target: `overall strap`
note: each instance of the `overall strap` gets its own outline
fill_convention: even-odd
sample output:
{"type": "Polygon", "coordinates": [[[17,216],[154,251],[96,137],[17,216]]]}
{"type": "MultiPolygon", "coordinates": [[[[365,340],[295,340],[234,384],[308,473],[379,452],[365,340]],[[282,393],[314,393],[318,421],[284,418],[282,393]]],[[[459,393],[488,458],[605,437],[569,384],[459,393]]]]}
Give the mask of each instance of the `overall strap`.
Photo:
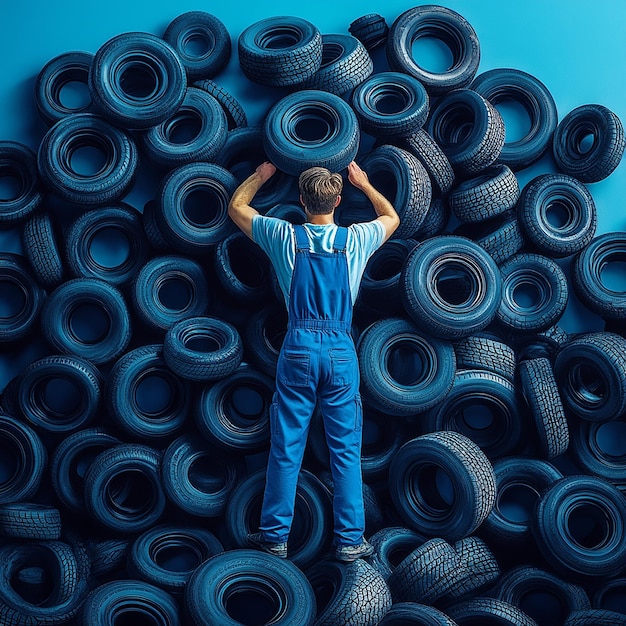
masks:
{"type": "Polygon", "coordinates": [[[347,239],[348,229],[345,227],[338,227],[335,236],[333,245],[333,249],[337,252],[345,252],[347,239]]]}
{"type": "Polygon", "coordinates": [[[294,231],[296,239],[296,251],[309,251],[310,247],[308,236],[305,229],[303,225],[294,225],[294,231]]]}

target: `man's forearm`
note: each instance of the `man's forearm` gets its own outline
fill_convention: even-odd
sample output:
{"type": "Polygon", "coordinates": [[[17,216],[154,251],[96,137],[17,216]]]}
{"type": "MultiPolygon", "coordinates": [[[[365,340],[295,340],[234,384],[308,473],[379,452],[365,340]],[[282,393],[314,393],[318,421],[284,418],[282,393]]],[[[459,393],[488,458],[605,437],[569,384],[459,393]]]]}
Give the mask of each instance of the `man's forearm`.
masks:
{"type": "Polygon", "coordinates": [[[250,204],[256,194],[262,186],[264,182],[257,172],[253,172],[246,180],[244,180],[234,192],[230,202],[231,206],[236,207],[244,206],[250,204]]]}

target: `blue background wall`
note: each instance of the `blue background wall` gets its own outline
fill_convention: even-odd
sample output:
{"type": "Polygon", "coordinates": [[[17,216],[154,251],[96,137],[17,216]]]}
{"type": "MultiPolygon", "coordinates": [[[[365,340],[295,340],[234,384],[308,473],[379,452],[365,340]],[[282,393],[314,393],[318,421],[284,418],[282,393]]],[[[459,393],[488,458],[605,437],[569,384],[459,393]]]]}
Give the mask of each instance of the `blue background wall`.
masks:
{"type": "MultiPolygon", "coordinates": [[[[193,0],[109,0],[105,2],[85,2],[81,0],[19,0],[5,3],[1,11],[2,35],[0,39],[0,140],[20,141],[36,149],[46,129],[36,113],[32,97],[34,80],[45,63],[56,55],[72,50],[96,51],[108,39],[122,32],[145,31],[161,35],[173,17],[190,10],[203,10],[221,18],[231,35],[234,53],[226,70],[215,79],[243,103],[251,125],[262,120],[275,95],[247,80],[239,69],[236,53],[236,39],[245,27],[260,19],[274,15],[296,15],[311,20],[323,33],[346,32],[351,21],[369,12],[381,13],[390,25],[399,14],[419,3],[406,0],[314,0],[309,2],[232,0],[218,3],[193,0]]],[[[497,67],[513,67],[533,74],[549,88],[557,104],[560,119],[573,108],[586,103],[597,103],[608,106],[626,123],[626,82],[623,75],[626,62],[626,0],[442,0],[440,4],[460,12],[476,30],[481,46],[480,72],[497,67]]],[[[588,186],[598,207],[598,233],[626,229],[626,160],[607,180],[588,186]]],[[[601,328],[601,321],[582,308],[572,297],[562,323],[567,331],[601,328]]],[[[29,360],[26,354],[4,353],[0,347],[0,390],[14,370],[29,360]]],[[[548,156],[534,166],[517,174],[521,185],[540,173],[554,170],[552,159],[548,156]]],[[[13,230],[0,231],[0,250],[20,252],[19,231],[13,230]]],[[[144,188],[131,193],[128,201],[140,209],[149,190],[144,188]]]]}

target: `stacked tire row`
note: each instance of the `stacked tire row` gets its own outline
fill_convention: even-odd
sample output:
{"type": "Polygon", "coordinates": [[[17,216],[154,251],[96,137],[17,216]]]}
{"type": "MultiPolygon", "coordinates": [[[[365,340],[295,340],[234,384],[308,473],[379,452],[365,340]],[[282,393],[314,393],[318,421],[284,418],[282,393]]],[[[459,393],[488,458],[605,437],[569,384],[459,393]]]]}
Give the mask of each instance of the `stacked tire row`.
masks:
{"type": "MultiPolygon", "coordinates": [[[[301,18],[269,18],[250,26],[238,37],[238,63],[245,78],[280,94],[259,126],[249,126],[243,106],[214,79],[231,60],[231,38],[220,20],[201,11],[179,15],[161,36],[127,32],[106,42],[95,54],[69,53],[49,61],[36,79],[36,109],[49,126],[36,152],[16,142],[0,142],[0,173],[19,180],[17,197],[0,203],[2,225],[21,228],[24,255],[0,254],[0,281],[12,304],[0,320],[0,342],[17,350],[41,339],[37,355],[7,384],[0,399],[0,624],[305,624],[327,625],[426,624],[596,625],[626,623],[626,514],[623,426],[626,420],[626,293],[608,283],[607,269],[626,259],[626,232],[596,234],[596,208],[587,184],[604,179],[619,165],[624,149],[623,127],[615,114],[599,104],[580,107],[558,121],[555,101],[539,79],[515,69],[497,69],[478,74],[480,47],[475,31],[461,15],[430,4],[407,10],[389,26],[379,14],[364,15],[349,25],[350,35],[325,35],[301,18]],[[401,213],[400,230],[370,259],[355,310],[354,332],[361,369],[364,422],[363,468],[367,529],[376,554],[348,565],[332,561],[332,490],[321,418],[315,414],[299,484],[288,562],[245,548],[245,534],[258,528],[276,360],[287,317],[269,260],[227,220],[227,202],[239,182],[266,157],[280,169],[254,200],[259,212],[302,223],[296,180],[299,171],[316,163],[340,172],[355,158],[401,213]],[[453,68],[438,75],[420,68],[411,47],[420,35],[439,38],[454,52],[453,68]],[[498,102],[517,101],[532,118],[527,137],[507,143],[498,102]],[[605,326],[569,336],[558,323],[572,296],[605,326]],[[142,170],[155,177],[157,192],[140,210],[125,201],[142,170]],[[81,109],[67,109],[58,95],[70,81],[86,84],[91,98],[81,109]],[[552,153],[558,173],[540,174],[521,189],[515,173],[535,163],[552,153]],[[102,156],[98,164],[79,162],[85,148],[102,156]],[[202,54],[190,42],[204,41],[202,54]]],[[[346,185],[339,220],[346,225],[374,215],[364,198],[346,185]]]]}

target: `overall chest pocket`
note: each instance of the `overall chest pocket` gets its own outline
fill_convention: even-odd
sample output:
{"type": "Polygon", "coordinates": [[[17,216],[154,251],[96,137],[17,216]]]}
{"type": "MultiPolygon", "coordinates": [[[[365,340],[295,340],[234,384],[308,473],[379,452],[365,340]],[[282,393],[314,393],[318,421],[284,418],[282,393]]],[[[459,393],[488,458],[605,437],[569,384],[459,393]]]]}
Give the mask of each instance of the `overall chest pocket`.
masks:
{"type": "Polygon", "coordinates": [[[311,362],[310,350],[305,348],[295,347],[288,347],[282,351],[277,371],[282,383],[290,386],[301,387],[305,387],[309,385],[311,362]]]}

